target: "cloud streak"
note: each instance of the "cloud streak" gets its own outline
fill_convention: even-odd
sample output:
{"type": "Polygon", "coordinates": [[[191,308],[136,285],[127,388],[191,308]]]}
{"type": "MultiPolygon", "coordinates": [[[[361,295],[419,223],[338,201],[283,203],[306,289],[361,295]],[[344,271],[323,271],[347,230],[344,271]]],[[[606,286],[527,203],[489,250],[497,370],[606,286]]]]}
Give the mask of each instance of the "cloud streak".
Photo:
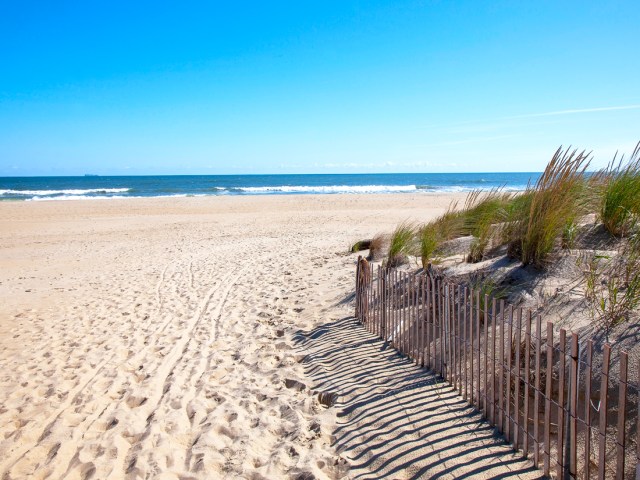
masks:
{"type": "Polygon", "coordinates": [[[600,107],[577,109],[571,109],[540,113],[527,114],[505,117],[507,119],[528,118],[545,117],[575,114],[585,113],[604,112],[608,111],[629,110],[640,109],[640,104],[633,104],[631,105],[600,107]]]}

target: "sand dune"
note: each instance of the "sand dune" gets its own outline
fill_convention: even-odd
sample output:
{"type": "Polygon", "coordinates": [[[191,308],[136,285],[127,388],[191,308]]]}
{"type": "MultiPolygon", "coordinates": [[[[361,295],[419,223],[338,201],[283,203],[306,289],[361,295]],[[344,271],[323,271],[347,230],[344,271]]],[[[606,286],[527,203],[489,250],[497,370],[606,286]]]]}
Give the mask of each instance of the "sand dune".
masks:
{"type": "MultiPolygon", "coordinates": [[[[299,343],[301,333],[350,316],[352,307],[346,300],[352,289],[355,257],[344,254],[350,242],[391,228],[402,219],[427,219],[445,210],[449,197],[420,195],[340,196],[201,198],[23,203],[0,203],[0,318],[0,475],[3,480],[26,478],[248,478],[352,478],[363,466],[353,462],[357,451],[336,436],[337,407],[328,408],[320,402],[319,393],[333,391],[308,372],[304,357],[316,347],[299,343]]],[[[350,398],[340,391],[342,405],[350,398]]]]}

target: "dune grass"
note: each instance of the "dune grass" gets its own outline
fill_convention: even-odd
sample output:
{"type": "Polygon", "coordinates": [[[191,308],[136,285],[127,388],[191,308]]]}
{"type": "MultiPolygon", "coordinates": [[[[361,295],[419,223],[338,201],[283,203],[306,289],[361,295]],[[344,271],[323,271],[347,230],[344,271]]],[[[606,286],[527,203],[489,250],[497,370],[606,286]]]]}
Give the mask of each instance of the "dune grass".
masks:
{"type": "Polygon", "coordinates": [[[422,266],[425,270],[429,264],[436,260],[435,257],[439,246],[444,242],[458,237],[462,234],[463,216],[461,212],[457,211],[457,202],[452,202],[446,212],[432,221],[420,227],[417,231],[417,240],[419,255],[421,259],[422,266]]]}
{"type": "Polygon", "coordinates": [[[640,210],[640,143],[638,143],[628,161],[624,164],[624,155],[617,165],[614,160],[601,174],[604,179],[599,215],[606,229],[613,235],[617,237],[625,237],[631,233],[631,226],[635,224],[640,210]]]}
{"type": "Polygon", "coordinates": [[[397,226],[391,236],[388,254],[386,263],[387,267],[394,268],[407,262],[407,256],[414,252],[415,227],[412,223],[404,222],[397,226]]]}
{"type": "Polygon", "coordinates": [[[496,224],[502,222],[505,217],[505,212],[513,197],[513,195],[503,192],[499,188],[488,191],[475,190],[468,195],[463,212],[464,233],[474,236],[467,259],[468,262],[473,263],[479,262],[483,259],[486,249],[497,235],[496,224]]]}
{"type": "Polygon", "coordinates": [[[510,253],[520,258],[524,265],[532,264],[540,267],[544,266],[565,228],[586,212],[585,207],[587,199],[585,173],[590,161],[590,153],[567,149],[563,151],[561,146],[556,152],[537,183],[533,186],[528,187],[521,202],[512,213],[521,217],[512,218],[507,239],[510,244],[510,253]]]}

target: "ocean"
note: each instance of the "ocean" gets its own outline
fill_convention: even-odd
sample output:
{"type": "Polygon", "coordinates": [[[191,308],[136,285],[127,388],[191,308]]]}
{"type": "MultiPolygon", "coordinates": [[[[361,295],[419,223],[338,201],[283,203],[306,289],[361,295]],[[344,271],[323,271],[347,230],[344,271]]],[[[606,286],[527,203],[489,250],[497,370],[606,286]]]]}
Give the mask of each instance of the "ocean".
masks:
{"type": "Polygon", "coordinates": [[[0,177],[0,201],[78,200],[89,199],[239,195],[333,194],[342,193],[354,194],[367,193],[411,193],[464,192],[479,189],[486,190],[501,188],[507,191],[516,191],[525,189],[528,183],[536,181],[541,173],[402,173],[398,174],[303,174],[281,175],[194,175],[158,176],[93,176],[55,177],[0,177]]]}

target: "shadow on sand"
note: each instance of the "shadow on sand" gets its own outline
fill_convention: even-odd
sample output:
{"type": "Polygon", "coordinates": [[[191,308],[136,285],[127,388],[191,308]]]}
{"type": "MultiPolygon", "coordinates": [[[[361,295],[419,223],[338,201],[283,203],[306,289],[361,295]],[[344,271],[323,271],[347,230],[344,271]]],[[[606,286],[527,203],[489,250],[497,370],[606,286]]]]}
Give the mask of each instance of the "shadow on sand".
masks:
{"type": "Polygon", "coordinates": [[[513,451],[488,423],[482,421],[480,414],[458,395],[453,389],[430,372],[420,368],[359,325],[354,318],[349,317],[319,326],[308,332],[298,332],[294,337],[299,347],[308,352],[303,362],[307,376],[314,382],[313,390],[338,393],[337,422],[333,438],[334,448],[349,461],[352,475],[360,479],[389,478],[435,478],[468,479],[544,478],[541,472],[513,451]]]}

